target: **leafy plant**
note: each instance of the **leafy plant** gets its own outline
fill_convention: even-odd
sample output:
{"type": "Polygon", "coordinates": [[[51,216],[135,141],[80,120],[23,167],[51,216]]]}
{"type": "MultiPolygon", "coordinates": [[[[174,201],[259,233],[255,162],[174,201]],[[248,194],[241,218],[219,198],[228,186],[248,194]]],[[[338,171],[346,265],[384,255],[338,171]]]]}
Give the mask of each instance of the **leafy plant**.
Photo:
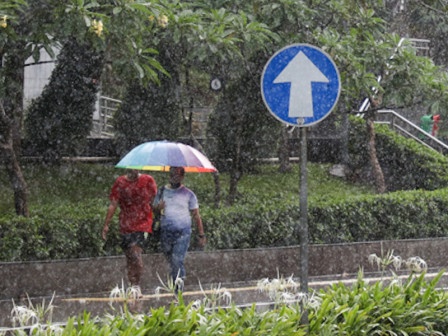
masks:
{"type": "MultiPolygon", "coordinates": [[[[350,286],[338,283],[311,293],[313,300],[308,300],[309,325],[301,325],[302,309],[297,302],[286,301],[278,302],[273,308],[260,310],[254,304],[246,308],[241,308],[233,305],[223,308],[218,305],[213,305],[211,310],[205,299],[203,306],[197,301],[186,306],[181,295],[177,304],[150,310],[147,314],[133,314],[126,308],[114,315],[109,313],[104,318],[93,317],[86,312],[78,317],[69,318],[65,326],[59,327],[49,324],[45,327],[34,324],[32,335],[46,335],[50,334],[65,335],[201,335],[282,335],[287,336],[322,335],[445,335],[448,331],[448,308],[446,304],[447,296],[443,290],[436,287],[444,272],[442,271],[430,281],[425,280],[425,271],[418,275],[412,271],[404,281],[399,281],[397,277],[392,276],[391,281],[386,279],[373,283],[366,282],[360,270],[357,280],[350,286]],[[311,301],[318,303],[310,307],[311,301]]],[[[264,280],[260,283],[268,286],[274,297],[279,297],[292,288],[285,279],[264,280]]],[[[31,307],[26,313],[33,317],[27,321],[33,324],[37,315],[31,307]]],[[[16,335],[24,335],[24,330],[15,330],[16,335]]]]}

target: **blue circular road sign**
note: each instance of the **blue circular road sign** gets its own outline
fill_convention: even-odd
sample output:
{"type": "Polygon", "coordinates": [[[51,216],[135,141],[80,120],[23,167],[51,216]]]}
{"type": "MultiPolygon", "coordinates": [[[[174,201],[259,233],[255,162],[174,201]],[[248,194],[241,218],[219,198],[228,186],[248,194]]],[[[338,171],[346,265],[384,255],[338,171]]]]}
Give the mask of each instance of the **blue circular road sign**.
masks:
{"type": "Polygon", "coordinates": [[[330,56],[319,48],[306,44],[294,44],[285,47],[274,54],[266,64],[262,74],[261,83],[261,91],[264,102],[270,112],[279,120],[290,125],[302,127],[312,126],[327,117],[336,105],[341,89],[340,76],[337,68],[330,56]]]}

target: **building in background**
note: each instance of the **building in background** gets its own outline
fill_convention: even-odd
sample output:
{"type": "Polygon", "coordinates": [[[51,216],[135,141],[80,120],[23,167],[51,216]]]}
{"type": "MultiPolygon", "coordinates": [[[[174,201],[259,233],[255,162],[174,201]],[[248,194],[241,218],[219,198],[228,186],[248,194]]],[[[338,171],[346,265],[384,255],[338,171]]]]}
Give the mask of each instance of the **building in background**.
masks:
{"type": "MultiPolygon", "coordinates": [[[[24,99],[23,103],[25,112],[34,98],[39,97],[43,90],[50,80],[51,74],[55,67],[57,61],[50,56],[45,50],[41,49],[39,62],[37,62],[31,57],[25,62],[24,73],[24,99]]],[[[113,114],[121,101],[113,98],[102,96],[100,91],[96,99],[95,110],[92,116],[93,120],[93,124],[90,137],[95,138],[109,138],[113,137],[113,128],[111,123],[113,114]]],[[[57,56],[59,50],[54,48],[55,55],[57,56]]]]}

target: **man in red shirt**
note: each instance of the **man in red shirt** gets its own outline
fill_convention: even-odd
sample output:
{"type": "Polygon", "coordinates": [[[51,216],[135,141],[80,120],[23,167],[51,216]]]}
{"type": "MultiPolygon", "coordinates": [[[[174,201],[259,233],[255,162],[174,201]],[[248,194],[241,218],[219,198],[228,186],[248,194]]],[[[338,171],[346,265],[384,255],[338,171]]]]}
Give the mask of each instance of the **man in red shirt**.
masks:
{"type": "Polygon", "coordinates": [[[137,170],[128,170],[127,174],[117,178],[113,186],[109,197],[110,201],[102,233],[103,238],[105,241],[109,230],[109,223],[113,216],[118,206],[120,207],[119,222],[119,228],[121,239],[121,246],[126,256],[128,279],[132,286],[140,286],[140,282],[143,270],[143,263],[142,258],[143,246],[147,233],[152,233],[152,213],[151,206],[157,191],[157,187],[155,181],[152,176],[140,174],[137,170]]]}

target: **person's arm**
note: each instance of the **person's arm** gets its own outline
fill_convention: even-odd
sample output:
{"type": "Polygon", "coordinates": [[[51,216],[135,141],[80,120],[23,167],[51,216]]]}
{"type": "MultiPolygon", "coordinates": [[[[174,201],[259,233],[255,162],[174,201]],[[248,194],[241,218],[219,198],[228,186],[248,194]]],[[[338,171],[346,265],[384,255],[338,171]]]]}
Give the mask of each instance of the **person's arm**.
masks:
{"type": "Polygon", "coordinates": [[[116,200],[111,200],[107,212],[104,226],[102,232],[102,237],[105,241],[106,240],[108,231],[109,231],[109,223],[113,216],[118,206],[118,201],[116,200]]]}
{"type": "Polygon", "coordinates": [[[165,201],[160,201],[155,205],[153,205],[152,210],[156,212],[160,212],[164,209],[165,205],[165,201]]]}
{"type": "Polygon", "coordinates": [[[165,207],[165,202],[163,199],[163,195],[165,188],[165,186],[162,186],[158,191],[158,192],[154,198],[154,202],[152,204],[152,208],[153,212],[162,214],[163,216],[163,210],[165,207]]]}
{"type": "Polygon", "coordinates": [[[149,203],[152,208],[154,201],[157,194],[157,185],[153,177],[151,175],[150,178],[148,186],[149,191],[150,195],[149,203]]]}
{"type": "Polygon", "coordinates": [[[199,209],[197,208],[192,210],[191,209],[192,217],[196,224],[199,241],[200,246],[203,247],[206,245],[206,240],[204,232],[204,230],[201,218],[199,213],[199,209]]]}

